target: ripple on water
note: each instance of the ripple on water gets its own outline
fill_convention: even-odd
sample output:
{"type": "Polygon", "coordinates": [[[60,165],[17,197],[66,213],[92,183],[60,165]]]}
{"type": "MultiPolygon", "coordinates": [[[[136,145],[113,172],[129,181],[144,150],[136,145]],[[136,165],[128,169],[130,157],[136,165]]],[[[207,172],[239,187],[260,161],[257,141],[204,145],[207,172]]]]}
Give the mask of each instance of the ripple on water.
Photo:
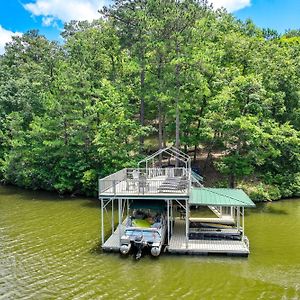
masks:
{"type": "Polygon", "coordinates": [[[300,232],[299,214],[300,210],[300,202],[283,202],[279,205],[275,204],[273,209],[250,211],[246,219],[246,230],[248,229],[252,252],[249,259],[238,259],[225,257],[163,256],[157,259],[146,257],[137,262],[131,258],[123,258],[115,254],[106,254],[99,251],[99,211],[96,205],[86,205],[88,199],[66,199],[61,201],[52,195],[43,194],[40,199],[35,193],[33,201],[32,193],[12,192],[4,192],[0,190],[0,299],[135,299],[237,299],[300,298],[299,289],[299,264],[296,266],[295,260],[299,255],[299,240],[295,244],[295,236],[287,234],[287,228],[292,228],[294,235],[300,232]],[[274,237],[274,233],[282,241],[283,245],[274,237]]]}

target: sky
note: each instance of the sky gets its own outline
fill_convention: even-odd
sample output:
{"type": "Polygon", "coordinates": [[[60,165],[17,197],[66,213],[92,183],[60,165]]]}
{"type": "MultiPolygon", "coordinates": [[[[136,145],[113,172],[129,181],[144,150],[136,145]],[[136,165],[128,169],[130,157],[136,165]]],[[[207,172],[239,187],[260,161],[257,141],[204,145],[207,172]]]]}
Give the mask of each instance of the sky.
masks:
{"type": "MultiPolygon", "coordinates": [[[[49,39],[56,40],[60,40],[60,33],[63,28],[63,23],[73,19],[80,20],[92,20],[99,17],[98,10],[104,5],[108,5],[111,0],[0,0],[0,54],[4,54],[4,49],[5,43],[9,42],[14,35],[19,35],[31,29],[37,29],[49,39]]],[[[300,29],[300,0],[210,0],[213,4],[215,8],[224,7],[238,18],[244,20],[251,18],[257,26],[275,29],[281,33],[288,29],[300,29]]]]}

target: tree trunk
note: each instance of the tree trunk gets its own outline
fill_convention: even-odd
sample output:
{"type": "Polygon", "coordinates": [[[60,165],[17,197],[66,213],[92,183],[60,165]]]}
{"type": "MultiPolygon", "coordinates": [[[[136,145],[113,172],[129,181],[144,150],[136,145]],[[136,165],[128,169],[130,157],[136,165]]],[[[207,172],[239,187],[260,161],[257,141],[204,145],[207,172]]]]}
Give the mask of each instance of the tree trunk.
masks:
{"type": "Polygon", "coordinates": [[[206,159],[204,165],[203,170],[207,170],[206,169],[209,163],[209,161],[211,157],[212,147],[209,147],[209,148],[206,159]]]}
{"type": "MultiPolygon", "coordinates": [[[[162,104],[160,101],[160,99],[158,99],[158,112],[159,130],[158,129],[159,136],[159,149],[160,151],[163,147],[163,126],[162,121],[163,123],[162,116],[162,104]]],[[[162,69],[163,58],[161,54],[159,56],[159,60],[157,72],[157,76],[159,84],[159,88],[158,89],[160,90],[161,75],[162,69]]],[[[159,154],[159,165],[161,168],[162,164],[162,154],[159,154]]]]}
{"type": "Polygon", "coordinates": [[[65,118],[63,122],[64,134],[64,145],[67,145],[68,143],[68,135],[67,130],[68,124],[66,119],[65,118]]]}
{"type": "Polygon", "coordinates": [[[199,140],[199,131],[201,124],[201,117],[203,116],[205,107],[207,106],[207,99],[208,98],[204,97],[202,105],[198,115],[199,117],[197,124],[196,141],[196,143],[194,145],[194,162],[196,161],[198,148],[199,143],[198,138],[199,140]]]}
{"type": "Polygon", "coordinates": [[[235,177],[233,173],[233,171],[229,176],[229,187],[231,188],[235,188],[235,177]]]}
{"type": "Polygon", "coordinates": [[[198,145],[195,144],[194,147],[194,154],[193,161],[196,162],[197,157],[198,145]]]}
{"type": "Polygon", "coordinates": [[[215,130],[213,140],[209,147],[209,148],[206,160],[204,166],[203,170],[207,170],[206,169],[208,165],[209,159],[210,159],[212,155],[211,155],[214,145],[217,134],[217,133],[215,130]]]}
{"type": "MultiPolygon", "coordinates": [[[[145,125],[145,99],[144,95],[145,87],[145,65],[144,60],[143,58],[142,65],[142,66],[140,74],[140,125],[143,126],[145,125]]],[[[142,150],[144,147],[144,136],[141,135],[140,138],[140,146],[142,150]]]]}
{"type": "Polygon", "coordinates": [[[162,133],[163,143],[163,147],[166,148],[166,136],[165,121],[165,116],[163,113],[162,118],[162,133]]]}
{"type": "MultiPolygon", "coordinates": [[[[175,68],[175,72],[176,90],[176,96],[175,100],[176,110],[176,130],[175,137],[176,135],[175,145],[178,150],[180,147],[180,118],[179,113],[180,115],[179,108],[179,91],[180,87],[179,78],[179,64],[177,63],[175,68]]],[[[176,48],[176,55],[178,59],[179,53],[179,45],[177,41],[176,48]]],[[[177,168],[179,164],[179,160],[177,159],[176,159],[176,166],[177,168]]]]}
{"type": "MultiPolygon", "coordinates": [[[[159,117],[158,115],[159,123],[159,149],[162,149],[163,147],[163,126],[162,113],[162,109],[161,105],[162,106],[160,102],[159,101],[158,107],[158,111],[159,117]]],[[[159,165],[161,168],[162,164],[162,156],[160,153],[159,158],[159,165]]]]}

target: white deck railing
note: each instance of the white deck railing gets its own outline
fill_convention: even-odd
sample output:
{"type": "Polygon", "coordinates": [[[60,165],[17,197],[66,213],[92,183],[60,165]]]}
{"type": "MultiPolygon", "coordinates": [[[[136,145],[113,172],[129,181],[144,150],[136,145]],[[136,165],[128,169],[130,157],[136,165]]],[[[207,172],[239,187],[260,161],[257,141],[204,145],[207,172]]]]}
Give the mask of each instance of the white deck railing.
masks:
{"type": "Polygon", "coordinates": [[[110,190],[115,185],[121,182],[126,179],[127,175],[127,173],[126,169],[123,169],[119,171],[103,178],[101,179],[99,179],[99,195],[106,191],[110,190]]]}
{"type": "Polygon", "coordinates": [[[124,169],[99,180],[99,195],[134,195],[157,194],[181,194],[188,193],[190,186],[190,176],[189,171],[185,168],[141,168],[131,169],[124,169]]]}

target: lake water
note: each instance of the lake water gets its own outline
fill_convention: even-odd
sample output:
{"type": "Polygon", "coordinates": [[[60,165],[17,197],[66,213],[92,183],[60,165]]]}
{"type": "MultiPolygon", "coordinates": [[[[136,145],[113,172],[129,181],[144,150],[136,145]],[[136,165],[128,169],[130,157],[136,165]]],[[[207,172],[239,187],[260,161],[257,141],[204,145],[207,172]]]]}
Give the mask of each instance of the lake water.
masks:
{"type": "Polygon", "coordinates": [[[30,192],[14,188],[0,187],[0,299],[300,299],[300,200],[288,200],[260,205],[255,209],[248,210],[245,220],[246,234],[249,238],[251,254],[248,258],[241,258],[221,256],[189,256],[163,255],[156,259],[146,255],[139,262],[130,257],[124,258],[117,254],[102,253],[99,249],[100,235],[100,211],[97,202],[89,199],[60,199],[57,195],[38,192],[30,192]]]}

